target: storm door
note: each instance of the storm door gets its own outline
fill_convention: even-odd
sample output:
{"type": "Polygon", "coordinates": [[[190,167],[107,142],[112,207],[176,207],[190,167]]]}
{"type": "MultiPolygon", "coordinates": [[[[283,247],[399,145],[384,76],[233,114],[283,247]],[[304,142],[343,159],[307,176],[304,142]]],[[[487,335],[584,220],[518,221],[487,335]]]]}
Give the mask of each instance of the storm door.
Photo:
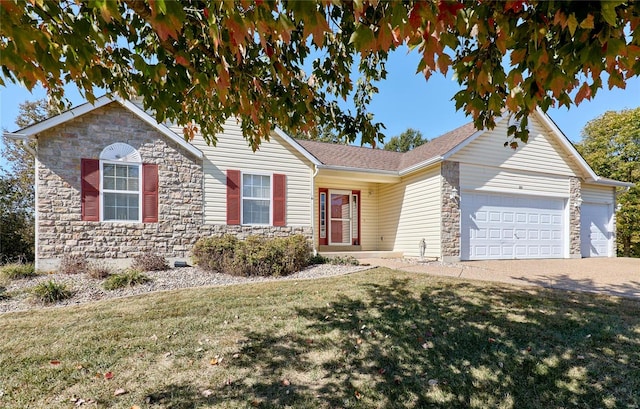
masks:
{"type": "Polygon", "coordinates": [[[329,218],[329,245],[351,245],[352,241],[352,196],[351,191],[347,191],[329,190],[330,211],[329,218]]]}

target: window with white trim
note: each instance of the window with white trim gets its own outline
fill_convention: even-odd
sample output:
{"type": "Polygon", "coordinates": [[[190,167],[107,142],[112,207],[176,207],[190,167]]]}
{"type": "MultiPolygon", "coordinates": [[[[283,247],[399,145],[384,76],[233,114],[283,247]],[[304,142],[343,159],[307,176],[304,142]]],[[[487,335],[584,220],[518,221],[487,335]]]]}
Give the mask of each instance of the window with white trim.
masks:
{"type": "Polygon", "coordinates": [[[269,225],[271,221],[271,175],[249,174],[242,173],[242,224],[255,225],[269,225]]]}
{"type": "Polygon", "coordinates": [[[140,222],[142,217],[141,201],[142,193],[142,185],[141,181],[142,167],[141,158],[138,152],[132,146],[122,143],[115,143],[105,148],[100,155],[100,160],[102,217],[102,221],[135,221],[140,222]]]}

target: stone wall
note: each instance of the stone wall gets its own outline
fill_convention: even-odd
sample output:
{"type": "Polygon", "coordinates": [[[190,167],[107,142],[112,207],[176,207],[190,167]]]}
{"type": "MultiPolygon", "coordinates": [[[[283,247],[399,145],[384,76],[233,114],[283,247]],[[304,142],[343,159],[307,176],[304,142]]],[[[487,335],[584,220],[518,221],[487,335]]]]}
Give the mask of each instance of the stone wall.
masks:
{"type": "Polygon", "coordinates": [[[570,184],[569,213],[569,254],[571,258],[577,258],[581,257],[581,229],[580,206],[582,200],[581,189],[581,183],[579,179],[575,177],[570,177],[570,184]]]}
{"type": "Polygon", "coordinates": [[[65,254],[79,254],[90,260],[98,259],[122,266],[130,264],[132,258],[143,253],[157,253],[171,260],[187,260],[194,243],[199,237],[230,232],[242,237],[251,234],[278,236],[300,233],[311,236],[311,228],[269,227],[212,225],[203,225],[203,174],[201,161],[116,102],[114,102],[38,135],[37,192],[37,267],[44,270],[55,269],[65,254]],[[81,158],[97,159],[104,148],[116,142],[127,143],[139,151],[143,162],[159,164],[159,218],[157,223],[91,222],[81,220],[81,158]]]}
{"type": "Polygon", "coordinates": [[[442,208],[441,227],[441,251],[443,260],[448,261],[459,261],[460,257],[461,240],[460,233],[460,221],[461,217],[460,204],[460,168],[458,162],[454,162],[444,161],[441,167],[442,184],[441,193],[442,208]],[[454,187],[458,194],[452,195],[454,187]]]}

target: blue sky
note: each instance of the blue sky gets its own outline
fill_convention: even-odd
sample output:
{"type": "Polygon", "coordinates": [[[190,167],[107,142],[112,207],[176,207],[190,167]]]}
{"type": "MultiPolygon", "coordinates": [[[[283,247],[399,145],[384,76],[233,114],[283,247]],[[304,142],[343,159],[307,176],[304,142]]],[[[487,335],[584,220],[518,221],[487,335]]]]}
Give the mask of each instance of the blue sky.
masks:
{"type": "MultiPolygon", "coordinates": [[[[421,131],[429,140],[470,121],[463,113],[455,110],[455,105],[451,98],[459,89],[456,82],[439,74],[434,74],[427,82],[421,74],[415,73],[419,58],[417,52],[410,53],[400,50],[391,54],[387,66],[388,74],[387,79],[379,84],[380,93],[374,97],[370,110],[375,114],[375,120],[385,123],[387,138],[398,134],[410,127],[421,131]]],[[[580,132],[586,123],[607,111],[618,110],[640,106],[640,79],[636,78],[629,81],[625,90],[615,89],[610,91],[606,89],[600,90],[594,100],[583,102],[579,107],[551,109],[547,112],[571,141],[580,142],[580,132]]],[[[17,106],[20,102],[44,97],[44,89],[38,89],[32,94],[18,85],[10,84],[0,88],[0,102],[1,124],[3,130],[13,131],[17,129],[14,122],[18,112],[17,106]]],[[[80,95],[75,91],[68,94],[74,106],[82,102],[80,95]]],[[[6,166],[6,162],[0,157],[0,167],[6,166]]]]}

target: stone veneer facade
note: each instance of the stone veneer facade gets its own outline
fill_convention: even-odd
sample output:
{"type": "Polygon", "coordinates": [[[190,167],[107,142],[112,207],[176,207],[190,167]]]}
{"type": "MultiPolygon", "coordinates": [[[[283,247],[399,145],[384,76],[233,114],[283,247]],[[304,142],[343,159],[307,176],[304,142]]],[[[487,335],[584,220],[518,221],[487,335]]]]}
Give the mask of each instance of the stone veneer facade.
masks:
{"type": "Polygon", "coordinates": [[[442,179],[441,194],[442,211],[441,222],[441,252],[443,261],[460,261],[461,247],[460,224],[461,217],[460,202],[460,167],[458,162],[443,161],[441,168],[441,181],[442,179]],[[457,195],[452,195],[454,187],[457,191],[457,195]]]}
{"type": "Polygon", "coordinates": [[[580,204],[582,200],[581,189],[581,180],[575,177],[571,177],[570,180],[569,216],[569,258],[581,258],[581,213],[580,204]]]}
{"type": "Polygon", "coordinates": [[[284,236],[299,232],[311,237],[311,228],[209,225],[203,224],[203,173],[201,161],[178,144],[163,135],[118,103],[114,102],[39,134],[37,152],[37,227],[36,260],[38,269],[56,269],[62,256],[77,254],[90,259],[102,259],[110,263],[125,266],[136,256],[145,253],[159,254],[170,260],[186,260],[194,243],[199,237],[230,232],[242,237],[251,234],[270,236],[284,236]],[[104,147],[117,142],[127,143],[139,151],[143,163],[158,163],[159,183],[158,223],[94,222],[81,220],[81,158],[97,159],[104,147]]]}

